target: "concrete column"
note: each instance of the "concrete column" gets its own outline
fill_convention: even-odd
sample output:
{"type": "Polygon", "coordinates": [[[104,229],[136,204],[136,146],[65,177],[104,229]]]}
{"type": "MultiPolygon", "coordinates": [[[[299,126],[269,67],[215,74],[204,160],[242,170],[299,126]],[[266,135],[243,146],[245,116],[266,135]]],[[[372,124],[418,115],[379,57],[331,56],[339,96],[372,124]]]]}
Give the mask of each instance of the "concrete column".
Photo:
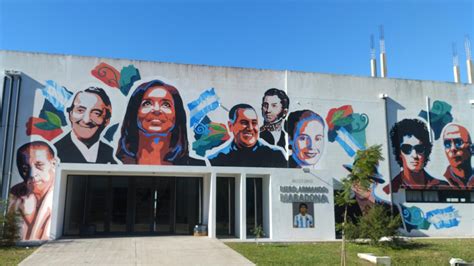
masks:
{"type": "Polygon", "coordinates": [[[454,83],[460,83],[460,71],[459,66],[456,65],[454,66],[453,67],[454,83]]]}
{"type": "Polygon", "coordinates": [[[466,59],[467,74],[468,80],[468,84],[473,84],[473,74],[474,76],[473,72],[472,61],[468,59],[467,61],[466,59]]]}
{"type": "Polygon", "coordinates": [[[61,237],[63,232],[65,217],[66,196],[67,184],[67,175],[62,173],[61,168],[57,167],[56,171],[54,185],[52,206],[52,210],[50,230],[50,239],[57,239],[61,237]]]}
{"type": "Polygon", "coordinates": [[[387,76],[387,70],[386,61],[386,57],[385,53],[380,53],[380,60],[381,76],[382,78],[386,78],[387,76]]]}
{"type": "Polygon", "coordinates": [[[243,173],[240,176],[240,198],[239,207],[240,205],[239,212],[239,216],[240,220],[239,229],[240,233],[239,238],[244,241],[247,237],[246,216],[246,175],[247,174],[243,173]]]}
{"type": "Polygon", "coordinates": [[[371,77],[377,77],[377,68],[376,59],[371,59],[370,61],[371,73],[371,77]]]}
{"type": "Polygon", "coordinates": [[[210,224],[209,223],[209,219],[210,199],[210,178],[211,174],[210,173],[203,176],[203,185],[202,189],[203,191],[203,201],[202,216],[203,220],[202,223],[206,225],[210,224]]]}
{"type": "Polygon", "coordinates": [[[271,197],[272,193],[271,180],[270,176],[267,176],[262,179],[262,192],[263,200],[262,204],[263,210],[263,226],[265,233],[265,237],[271,239],[272,237],[272,222],[271,224],[272,218],[271,220],[272,214],[272,202],[271,197]]]}
{"type": "Polygon", "coordinates": [[[235,204],[234,213],[234,225],[235,236],[239,239],[241,234],[240,231],[240,208],[241,210],[240,201],[240,196],[241,198],[240,192],[241,180],[240,175],[234,177],[235,183],[234,192],[235,196],[234,200],[235,204]]]}
{"type": "Polygon", "coordinates": [[[208,237],[211,238],[215,238],[216,236],[216,184],[217,180],[216,173],[212,172],[210,176],[210,186],[209,192],[210,190],[209,205],[208,228],[208,237]]]}

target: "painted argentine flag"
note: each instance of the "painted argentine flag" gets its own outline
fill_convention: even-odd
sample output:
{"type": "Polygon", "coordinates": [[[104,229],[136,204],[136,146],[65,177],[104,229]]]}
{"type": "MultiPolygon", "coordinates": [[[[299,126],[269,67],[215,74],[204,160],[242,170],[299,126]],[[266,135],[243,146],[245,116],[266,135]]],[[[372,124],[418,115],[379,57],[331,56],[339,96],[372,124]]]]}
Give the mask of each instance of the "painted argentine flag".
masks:
{"type": "Polygon", "coordinates": [[[55,82],[51,80],[47,80],[45,86],[41,89],[40,89],[42,94],[45,98],[47,100],[54,106],[57,111],[63,112],[64,110],[65,105],[70,98],[72,97],[73,93],[69,91],[64,87],[60,86],[55,82]]]}
{"type": "Polygon", "coordinates": [[[350,157],[354,156],[358,150],[365,150],[365,147],[356,140],[344,127],[340,127],[336,132],[337,132],[336,138],[335,139],[342,147],[350,157]]]}
{"type": "Polygon", "coordinates": [[[204,91],[199,97],[199,98],[187,104],[190,111],[190,126],[192,127],[197,124],[210,112],[216,109],[220,106],[219,99],[215,92],[214,88],[204,91]]]}

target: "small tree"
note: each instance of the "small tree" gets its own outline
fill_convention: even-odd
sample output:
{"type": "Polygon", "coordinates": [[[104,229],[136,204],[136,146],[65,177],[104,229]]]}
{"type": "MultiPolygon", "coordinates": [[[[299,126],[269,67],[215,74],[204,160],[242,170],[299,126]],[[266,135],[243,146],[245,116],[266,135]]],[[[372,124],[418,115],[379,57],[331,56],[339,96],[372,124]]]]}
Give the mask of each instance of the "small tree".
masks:
{"type": "Polygon", "coordinates": [[[351,173],[346,177],[341,180],[343,190],[336,194],[335,200],[337,205],[344,207],[343,223],[340,227],[342,231],[341,260],[341,265],[346,266],[346,252],[345,248],[346,244],[346,239],[345,232],[348,226],[352,226],[348,222],[348,207],[357,201],[351,197],[352,193],[352,187],[357,184],[359,186],[364,189],[368,189],[371,182],[369,177],[375,175],[377,167],[380,161],[384,160],[381,150],[381,145],[375,145],[363,150],[357,151],[351,173]]]}
{"type": "Polygon", "coordinates": [[[0,201],[0,235],[1,239],[0,243],[1,245],[12,246],[20,239],[20,228],[18,223],[19,219],[19,214],[15,211],[7,211],[6,201],[0,201]]]}
{"type": "Polygon", "coordinates": [[[258,240],[263,237],[265,236],[265,234],[262,226],[260,225],[257,226],[251,230],[252,234],[254,234],[257,246],[259,244],[258,240]]]}
{"type": "Polygon", "coordinates": [[[401,218],[398,214],[394,217],[390,214],[388,209],[382,205],[377,204],[370,207],[365,214],[358,219],[356,233],[357,231],[358,238],[365,238],[370,239],[370,243],[373,245],[379,245],[381,237],[394,237],[398,235],[398,229],[401,225],[401,218]]]}

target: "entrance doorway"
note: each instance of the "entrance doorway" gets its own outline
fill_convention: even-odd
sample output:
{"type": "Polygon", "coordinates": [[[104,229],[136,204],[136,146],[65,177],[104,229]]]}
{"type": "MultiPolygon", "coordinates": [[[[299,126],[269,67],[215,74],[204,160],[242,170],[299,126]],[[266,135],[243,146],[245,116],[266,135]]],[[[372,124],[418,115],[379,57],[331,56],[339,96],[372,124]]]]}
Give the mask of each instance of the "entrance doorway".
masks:
{"type": "Polygon", "coordinates": [[[235,235],[235,177],[217,177],[216,190],[216,235],[222,237],[229,237],[235,235]]]}
{"type": "Polygon", "coordinates": [[[202,223],[201,215],[202,209],[202,178],[192,177],[162,177],[140,176],[68,176],[66,196],[64,235],[69,236],[105,235],[142,234],[146,235],[159,234],[192,234],[195,225],[202,223]]]}
{"type": "Polygon", "coordinates": [[[252,237],[254,236],[254,229],[259,226],[263,226],[263,188],[262,186],[263,182],[263,178],[247,178],[246,185],[246,216],[247,232],[247,236],[252,237]]]}

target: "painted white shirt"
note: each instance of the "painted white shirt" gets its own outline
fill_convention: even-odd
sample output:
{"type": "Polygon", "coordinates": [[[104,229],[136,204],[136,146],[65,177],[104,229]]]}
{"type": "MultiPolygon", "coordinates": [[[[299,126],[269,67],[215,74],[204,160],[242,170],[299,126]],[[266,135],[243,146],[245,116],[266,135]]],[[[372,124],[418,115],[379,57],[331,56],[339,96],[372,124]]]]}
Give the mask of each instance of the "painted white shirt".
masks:
{"type": "Polygon", "coordinates": [[[270,132],[272,135],[274,139],[274,143],[270,143],[273,145],[277,145],[277,144],[280,139],[282,130],[273,130],[275,131],[270,131],[270,132]]]}
{"type": "Polygon", "coordinates": [[[76,146],[82,154],[87,162],[95,163],[97,159],[99,146],[100,140],[95,143],[89,148],[83,143],[79,140],[73,131],[71,131],[71,139],[72,141],[76,146]]]}

